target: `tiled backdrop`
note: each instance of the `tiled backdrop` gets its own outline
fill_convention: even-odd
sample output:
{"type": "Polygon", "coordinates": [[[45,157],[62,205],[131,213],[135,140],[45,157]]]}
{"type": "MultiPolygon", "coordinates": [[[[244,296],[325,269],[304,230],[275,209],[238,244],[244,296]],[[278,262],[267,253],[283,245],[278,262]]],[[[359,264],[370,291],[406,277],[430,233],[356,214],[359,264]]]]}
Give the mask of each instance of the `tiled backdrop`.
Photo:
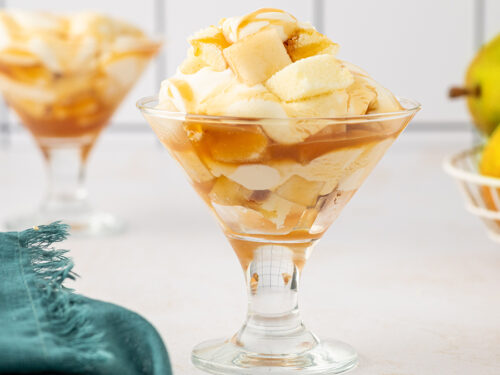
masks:
{"type": "MultiPolygon", "coordinates": [[[[166,42],[163,52],[150,67],[114,116],[112,129],[147,129],[134,104],[139,97],[156,93],[161,79],[175,72],[175,68],[183,58],[186,50],[186,37],[194,31],[217,22],[220,17],[242,14],[260,7],[276,7],[286,9],[300,19],[312,21],[319,29],[341,45],[340,57],[362,66],[378,80],[401,96],[408,95],[422,102],[423,108],[412,128],[444,127],[449,128],[463,127],[469,121],[463,101],[450,101],[447,97],[447,91],[450,85],[461,82],[467,65],[480,44],[500,31],[500,0],[297,0],[254,0],[250,1],[234,0],[150,0],[134,1],[112,0],[43,0],[0,0],[0,6],[24,9],[45,9],[59,11],[73,11],[83,9],[103,11],[135,23],[150,33],[162,36],[166,42]]],[[[4,108],[0,108],[0,128],[6,138],[10,132],[20,128],[15,115],[4,108]]]]}

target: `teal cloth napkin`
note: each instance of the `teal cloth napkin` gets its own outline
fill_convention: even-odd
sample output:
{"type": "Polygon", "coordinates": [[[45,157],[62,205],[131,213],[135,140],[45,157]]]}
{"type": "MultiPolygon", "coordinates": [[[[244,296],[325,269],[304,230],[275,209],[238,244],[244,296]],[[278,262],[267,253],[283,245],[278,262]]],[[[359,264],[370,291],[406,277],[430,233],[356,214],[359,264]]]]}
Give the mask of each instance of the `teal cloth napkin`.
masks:
{"type": "Polygon", "coordinates": [[[67,226],[59,222],[20,232],[0,233],[0,374],[43,374],[162,375],[172,374],[169,359],[163,342],[154,327],[139,315],[116,305],[86,298],[63,286],[65,279],[75,279],[72,260],[65,256],[67,251],[55,249],[52,244],[67,238],[67,226]]]}

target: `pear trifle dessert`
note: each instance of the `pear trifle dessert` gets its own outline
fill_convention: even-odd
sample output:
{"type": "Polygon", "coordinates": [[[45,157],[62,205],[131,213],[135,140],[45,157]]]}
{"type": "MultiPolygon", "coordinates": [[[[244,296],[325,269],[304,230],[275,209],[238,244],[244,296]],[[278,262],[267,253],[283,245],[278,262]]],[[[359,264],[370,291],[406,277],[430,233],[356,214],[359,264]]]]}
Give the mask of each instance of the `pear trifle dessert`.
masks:
{"type": "MultiPolygon", "coordinates": [[[[244,17],[222,20],[218,27],[212,26],[197,33],[189,39],[191,45],[188,55],[175,76],[163,82],[157,108],[193,114],[244,118],[251,117],[262,118],[253,125],[240,120],[223,119],[213,124],[188,118],[168,127],[161,119],[154,119],[151,124],[161,140],[185,169],[196,189],[213,209],[231,238],[242,236],[288,240],[320,237],[405,125],[408,119],[385,122],[376,120],[368,124],[358,124],[356,118],[339,122],[328,118],[402,111],[402,107],[395,97],[360,69],[335,57],[338,46],[308,24],[300,23],[292,16],[282,11],[262,9],[244,17]]],[[[246,264],[251,258],[251,253],[244,256],[246,264]]],[[[299,261],[303,255],[300,251],[297,255],[299,261]]]]}
{"type": "Polygon", "coordinates": [[[111,216],[98,214],[89,209],[83,184],[84,166],[87,156],[100,132],[108,122],[117,107],[160,47],[159,43],[146,36],[141,30],[127,23],[102,14],[87,12],[64,15],[41,12],[8,10],[0,12],[0,89],[5,99],[34,137],[49,165],[50,190],[38,213],[29,217],[13,220],[8,224],[12,229],[61,219],[67,221],[74,231],[94,233],[111,230],[115,223],[111,216]]]}
{"type": "Polygon", "coordinates": [[[162,142],[185,170],[192,185],[214,212],[240,261],[246,276],[250,300],[249,315],[243,328],[230,340],[213,341],[199,345],[193,352],[193,363],[212,373],[243,374],[303,372],[308,374],[341,372],[355,366],[356,354],[349,346],[336,342],[320,341],[302,325],[297,308],[298,276],[315,243],[332,223],[391,144],[419,109],[415,102],[398,99],[361,69],[336,57],[338,46],[307,23],[300,22],[290,14],[276,9],[261,9],[242,17],[222,19],[217,26],[211,26],[196,33],[190,38],[188,54],[175,75],[163,82],[158,98],[145,98],[139,102],[139,107],[162,142]]]}

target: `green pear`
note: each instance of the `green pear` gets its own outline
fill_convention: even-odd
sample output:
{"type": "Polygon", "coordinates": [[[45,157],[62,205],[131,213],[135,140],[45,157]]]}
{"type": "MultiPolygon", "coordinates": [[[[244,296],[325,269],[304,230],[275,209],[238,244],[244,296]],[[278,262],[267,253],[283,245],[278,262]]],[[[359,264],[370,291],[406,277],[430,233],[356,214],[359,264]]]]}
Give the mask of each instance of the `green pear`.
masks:
{"type": "Polygon", "coordinates": [[[500,33],[495,38],[481,48],[469,66],[466,76],[465,88],[452,88],[450,91],[450,97],[467,96],[468,106],[475,124],[480,131],[489,136],[495,129],[500,122],[500,33]]]}

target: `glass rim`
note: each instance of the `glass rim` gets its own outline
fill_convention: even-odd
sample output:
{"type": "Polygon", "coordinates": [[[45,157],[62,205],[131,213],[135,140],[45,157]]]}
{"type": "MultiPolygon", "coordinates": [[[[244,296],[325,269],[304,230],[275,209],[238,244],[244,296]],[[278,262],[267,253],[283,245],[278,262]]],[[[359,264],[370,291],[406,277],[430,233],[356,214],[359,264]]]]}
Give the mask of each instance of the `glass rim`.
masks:
{"type": "Polygon", "coordinates": [[[211,122],[216,122],[239,123],[244,124],[265,122],[268,123],[274,123],[295,121],[300,122],[311,122],[348,123],[373,122],[403,118],[414,114],[421,109],[421,104],[414,100],[400,97],[396,97],[404,109],[400,111],[382,113],[374,113],[362,115],[350,115],[330,117],[247,117],[206,115],[169,111],[170,110],[156,108],[158,101],[158,96],[147,96],[138,100],[136,103],[137,108],[145,115],[160,117],[173,120],[188,121],[211,122]]]}

